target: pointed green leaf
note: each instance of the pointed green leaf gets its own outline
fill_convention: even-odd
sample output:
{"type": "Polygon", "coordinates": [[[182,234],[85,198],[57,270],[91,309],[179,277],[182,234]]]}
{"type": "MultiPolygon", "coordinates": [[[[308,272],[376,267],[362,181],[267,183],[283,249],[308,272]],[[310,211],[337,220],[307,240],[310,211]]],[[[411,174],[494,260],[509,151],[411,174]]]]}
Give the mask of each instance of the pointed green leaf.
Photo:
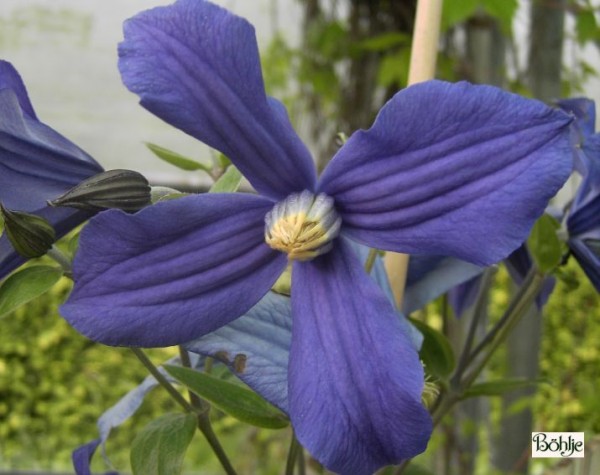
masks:
{"type": "Polygon", "coordinates": [[[210,167],[170,150],[152,143],[146,143],[146,145],[156,156],[169,163],[181,169],[188,171],[202,170],[210,173],[210,167]]]}
{"type": "Polygon", "coordinates": [[[193,370],[185,367],[165,365],[164,367],[168,373],[198,395],[214,404],[217,408],[241,421],[260,427],[277,429],[287,427],[289,422],[285,414],[266,401],[256,393],[237,384],[218,379],[210,375],[193,370]]]}
{"type": "Polygon", "coordinates": [[[196,416],[193,414],[169,413],[149,423],[135,438],[132,443],[130,457],[133,475],[176,475],[182,472],[183,458],[195,432],[196,424],[196,416]]]}
{"type": "Polygon", "coordinates": [[[455,359],[453,350],[447,338],[440,332],[419,320],[412,318],[408,318],[411,322],[422,334],[424,338],[420,353],[420,357],[424,364],[427,373],[436,378],[440,379],[444,379],[451,374],[455,366],[455,359]]]}
{"type": "Polygon", "coordinates": [[[507,392],[519,389],[531,387],[539,383],[539,381],[520,378],[510,378],[506,379],[496,380],[479,383],[473,385],[464,392],[462,396],[462,399],[485,396],[500,396],[507,392]]]}
{"type": "Polygon", "coordinates": [[[546,273],[557,267],[561,261],[563,252],[563,246],[556,232],[560,226],[557,220],[545,213],[534,225],[527,242],[531,253],[536,264],[540,271],[546,273]]]}
{"type": "Polygon", "coordinates": [[[54,286],[63,274],[62,270],[58,268],[50,266],[34,266],[25,268],[14,273],[5,280],[0,287],[0,318],[15,310],[22,305],[44,293],[54,286]]]}
{"type": "Polygon", "coordinates": [[[211,193],[218,193],[235,192],[239,187],[242,179],[242,175],[236,167],[232,165],[230,165],[225,172],[211,187],[209,191],[211,193]]]}

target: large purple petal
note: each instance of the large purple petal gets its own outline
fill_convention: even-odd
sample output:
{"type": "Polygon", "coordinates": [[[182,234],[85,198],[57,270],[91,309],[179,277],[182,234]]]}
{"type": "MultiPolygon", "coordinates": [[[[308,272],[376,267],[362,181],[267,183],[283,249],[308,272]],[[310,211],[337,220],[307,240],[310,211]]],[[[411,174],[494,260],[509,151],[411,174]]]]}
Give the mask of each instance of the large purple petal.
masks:
{"type": "Polygon", "coordinates": [[[370,474],[379,467],[412,457],[425,450],[431,431],[431,420],[421,401],[424,377],[418,354],[399,322],[392,306],[376,284],[365,274],[361,264],[347,243],[340,239],[332,251],[308,263],[294,263],[292,291],[293,329],[289,374],[289,392],[290,416],[299,441],[330,470],[351,475],[370,474]]]}
{"type": "Polygon", "coordinates": [[[548,108],[540,102],[519,97],[489,86],[474,86],[467,83],[451,84],[435,80],[409,87],[396,95],[383,107],[371,129],[355,133],[338,153],[324,172],[319,190],[333,196],[345,226],[343,232],[372,247],[414,254],[433,254],[457,257],[479,265],[491,264],[505,257],[525,240],[533,223],[542,213],[548,202],[570,174],[572,166],[568,123],[572,119],[560,110],[548,108]]]}
{"type": "Polygon", "coordinates": [[[102,213],[92,220],[82,233],[79,251],[74,263],[75,287],[67,303],[62,306],[62,313],[77,330],[94,340],[110,345],[139,346],[168,346],[185,342],[214,330],[244,314],[268,291],[286,265],[286,255],[271,250],[264,242],[264,217],[272,205],[268,199],[239,193],[196,195],[160,203],[132,215],[113,210],[102,213]]]}
{"type": "Polygon", "coordinates": [[[292,129],[280,104],[268,101],[265,93],[254,30],[248,22],[213,4],[200,0],[179,0],[172,5],[145,11],[125,23],[125,40],[119,46],[119,65],[124,83],[133,92],[140,96],[142,105],[157,116],[227,155],[260,193],[275,199],[280,199],[295,191],[314,188],[315,170],[310,154],[292,129]]]}

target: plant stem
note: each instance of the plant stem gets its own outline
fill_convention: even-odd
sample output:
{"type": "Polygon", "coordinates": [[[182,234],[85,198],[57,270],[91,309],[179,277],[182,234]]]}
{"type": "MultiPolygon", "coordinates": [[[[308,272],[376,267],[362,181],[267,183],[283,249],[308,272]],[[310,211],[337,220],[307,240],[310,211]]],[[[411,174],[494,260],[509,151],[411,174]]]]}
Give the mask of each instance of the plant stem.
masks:
{"type": "Polygon", "coordinates": [[[132,351],[140,361],[148,370],[161,386],[163,386],[176,402],[183,407],[185,411],[195,413],[195,409],[188,402],[173,386],[151,361],[140,348],[131,348],[132,351]]]}
{"type": "Polygon", "coordinates": [[[490,347],[484,358],[479,362],[478,366],[467,375],[464,380],[463,385],[467,388],[472,384],[481,372],[495,351],[511,332],[533,303],[544,285],[545,275],[539,272],[535,266],[532,266],[522,286],[504,315],[505,325],[497,330],[491,340],[490,347]]]}
{"type": "Polygon", "coordinates": [[[302,451],[302,447],[298,441],[296,437],[294,432],[292,432],[292,435],[286,463],[285,475],[293,475],[296,464],[302,451]]]}
{"type": "Polygon", "coordinates": [[[237,475],[237,474],[214,432],[207,413],[207,412],[198,414],[198,427],[207,440],[213,451],[219,460],[227,475],[237,475]]]}
{"type": "Polygon", "coordinates": [[[72,265],[71,261],[56,245],[52,245],[52,247],[47,251],[47,255],[59,264],[67,276],[70,276],[72,273],[72,265]]]}
{"type": "MultiPolygon", "coordinates": [[[[210,409],[210,405],[191,390],[188,390],[188,396],[192,406],[195,408],[196,412],[201,413],[207,413],[210,409]]],[[[179,346],[180,359],[183,367],[191,368],[191,361],[188,352],[181,346],[179,346]]]]}
{"type": "Polygon", "coordinates": [[[489,268],[484,271],[473,312],[472,321],[471,321],[466,341],[465,341],[455,373],[452,379],[452,386],[457,387],[465,370],[472,360],[470,357],[472,347],[475,337],[476,331],[482,316],[485,314],[484,310],[487,300],[487,295],[492,283],[492,278],[495,272],[495,268],[489,268]]]}
{"type": "Polygon", "coordinates": [[[197,415],[197,423],[198,427],[208,442],[221,464],[227,475],[237,475],[214,432],[210,423],[208,415],[209,406],[203,401],[198,399],[201,404],[195,407],[186,400],[173,386],[151,361],[141,349],[137,348],[130,348],[136,356],[160,384],[166,389],[176,402],[182,406],[186,412],[189,412],[197,415]]]}
{"type": "Polygon", "coordinates": [[[528,273],[522,285],[510,304],[502,318],[469,356],[465,368],[472,364],[477,356],[489,345],[488,351],[474,369],[452,386],[441,403],[432,414],[434,427],[441,422],[443,418],[461,398],[464,393],[476,380],[500,345],[508,336],[512,330],[533,303],[543,287],[545,275],[541,273],[533,266],[528,273]]]}
{"type": "Polygon", "coordinates": [[[540,274],[536,268],[532,267],[529,271],[524,280],[517,293],[512,300],[504,314],[498,322],[477,346],[469,356],[469,361],[473,361],[485,348],[489,344],[493,341],[496,336],[504,327],[515,311],[515,307],[519,306],[521,301],[526,297],[525,293],[532,292],[536,292],[531,299],[531,303],[536,298],[544,282],[544,276],[540,274]]]}

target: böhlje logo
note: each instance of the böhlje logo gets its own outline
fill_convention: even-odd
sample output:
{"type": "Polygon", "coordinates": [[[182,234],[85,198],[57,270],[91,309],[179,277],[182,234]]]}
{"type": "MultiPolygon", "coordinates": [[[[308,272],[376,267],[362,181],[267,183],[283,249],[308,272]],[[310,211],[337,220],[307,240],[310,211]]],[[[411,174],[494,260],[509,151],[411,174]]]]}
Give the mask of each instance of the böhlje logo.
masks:
{"type": "Polygon", "coordinates": [[[584,432],[532,432],[532,458],[584,458],[584,432]]]}

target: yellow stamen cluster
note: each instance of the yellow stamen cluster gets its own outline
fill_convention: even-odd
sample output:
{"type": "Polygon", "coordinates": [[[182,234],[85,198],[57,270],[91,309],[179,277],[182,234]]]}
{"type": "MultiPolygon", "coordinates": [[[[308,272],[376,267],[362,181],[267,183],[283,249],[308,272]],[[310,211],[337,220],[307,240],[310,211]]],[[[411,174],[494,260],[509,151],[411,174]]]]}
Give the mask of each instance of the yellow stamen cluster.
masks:
{"type": "Polygon", "coordinates": [[[341,224],[341,220],[334,207],[333,199],[324,194],[315,195],[307,190],[289,196],[284,200],[276,204],[265,218],[265,239],[267,244],[274,249],[287,253],[290,260],[310,260],[330,250],[334,239],[338,236],[341,224]]]}

